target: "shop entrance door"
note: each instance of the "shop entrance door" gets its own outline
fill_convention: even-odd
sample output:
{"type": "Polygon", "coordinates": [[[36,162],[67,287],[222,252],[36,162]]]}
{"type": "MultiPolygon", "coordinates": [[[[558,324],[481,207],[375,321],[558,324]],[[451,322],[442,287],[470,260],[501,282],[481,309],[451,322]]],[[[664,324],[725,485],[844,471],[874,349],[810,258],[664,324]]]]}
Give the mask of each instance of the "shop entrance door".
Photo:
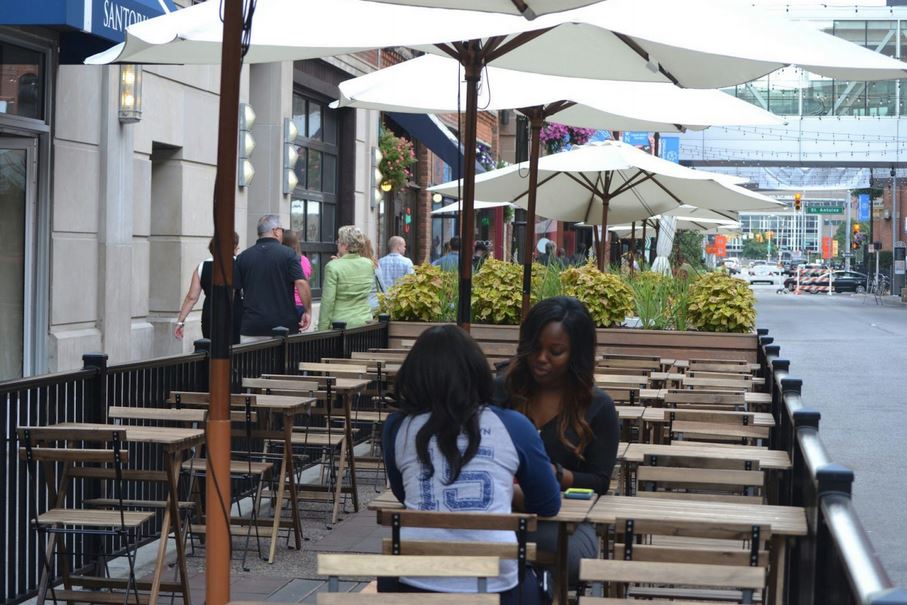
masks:
{"type": "Polygon", "coordinates": [[[32,138],[0,137],[0,342],[4,343],[0,350],[0,380],[14,379],[31,373],[33,339],[29,337],[29,326],[33,326],[31,291],[34,278],[33,249],[35,218],[37,140],[32,138]]]}

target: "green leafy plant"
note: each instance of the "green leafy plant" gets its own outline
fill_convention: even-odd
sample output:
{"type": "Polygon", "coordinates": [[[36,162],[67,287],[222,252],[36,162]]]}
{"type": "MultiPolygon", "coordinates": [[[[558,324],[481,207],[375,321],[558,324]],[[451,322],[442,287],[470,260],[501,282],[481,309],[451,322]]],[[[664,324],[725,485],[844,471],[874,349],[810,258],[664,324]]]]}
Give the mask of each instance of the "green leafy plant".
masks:
{"type": "Polygon", "coordinates": [[[522,298],[522,281],[523,269],[522,265],[501,261],[488,257],[473,279],[472,315],[475,322],[493,324],[514,325],[520,323],[522,298]]]}
{"type": "Polygon", "coordinates": [[[642,328],[647,329],[666,329],[672,325],[672,310],[673,280],[660,274],[644,271],[637,271],[629,276],[628,283],[633,292],[636,312],[642,328]]]}
{"type": "Polygon", "coordinates": [[[379,294],[380,312],[389,314],[392,320],[413,321],[452,321],[456,311],[457,289],[456,274],[428,264],[416,266],[414,273],[404,276],[386,293],[379,294]]]}
{"type": "Polygon", "coordinates": [[[672,278],[671,284],[672,294],[671,317],[674,328],[679,331],[685,331],[689,329],[689,321],[690,285],[695,280],[682,276],[672,278]]]}
{"type": "Polygon", "coordinates": [[[597,326],[602,327],[609,327],[622,324],[626,317],[633,313],[633,293],[629,286],[617,275],[600,272],[593,264],[587,264],[581,267],[566,268],[561,274],[561,281],[563,285],[563,294],[574,297],[585,304],[597,326]]]}
{"type": "Polygon", "coordinates": [[[533,263],[532,272],[531,301],[533,304],[538,301],[562,295],[563,289],[561,278],[564,268],[562,264],[557,262],[552,262],[547,265],[537,263],[533,263]]]}
{"type": "Polygon", "coordinates": [[[756,316],[754,295],[748,284],[742,280],[734,278],[720,272],[713,272],[700,277],[690,286],[689,293],[688,318],[692,325],[703,331],[745,333],[753,330],[756,316]]]}
{"type": "Polygon", "coordinates": [[[384,183],[389,183],[392,188],[400,189],[406,186],[408,179],[412,177],[410,167],[417,162],[412,143],[403,137],[396,137],[391,131],[382,128],[379,134],[378,146],[382,156],[379,167],[384,183]]]}

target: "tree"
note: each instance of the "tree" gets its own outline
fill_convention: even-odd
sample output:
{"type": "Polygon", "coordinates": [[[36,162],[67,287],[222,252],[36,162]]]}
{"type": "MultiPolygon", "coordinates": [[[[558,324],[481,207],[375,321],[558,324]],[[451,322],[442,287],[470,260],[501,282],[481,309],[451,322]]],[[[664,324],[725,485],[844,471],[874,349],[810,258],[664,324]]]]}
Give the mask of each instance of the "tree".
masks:
{"type": "MultiPolygon", "coordinates": [[[[834,238],[838,243],[839,256],[846,252],[853,252],[857,253],[854,258],[854,262],[862,262],[862,245],[860,250],[848,250],[846,247],[846,237],[847,227],[846,222],[842,222],[838,227],[835,233],[834,238]]],[[[860,232],[864,238],[868,238],[869,232],[869,224],[865,222],[857,222],[853,221],[851,225],[851,230],[857,223],[860,227],[860,232]]],[[[853,235],[850,240],[853,244],[853,235]]]]}
{"type": "Polygon", "coordinates": [[[676,263],[678,266],[684,262],[688,263],[693,267],[698,269],[704,267],[703,258],[703,234],[693,231],[681,231],[676,234],[674,242],[674,258],[678,259],[676,263]]]}
{"type": "Polygon", "coordinates": [[[755,239],[745,239],[742,251],[742,257],[749,259],[766,259],[768,254],[768,244],[766,240],[758,241],[755,239]]]}

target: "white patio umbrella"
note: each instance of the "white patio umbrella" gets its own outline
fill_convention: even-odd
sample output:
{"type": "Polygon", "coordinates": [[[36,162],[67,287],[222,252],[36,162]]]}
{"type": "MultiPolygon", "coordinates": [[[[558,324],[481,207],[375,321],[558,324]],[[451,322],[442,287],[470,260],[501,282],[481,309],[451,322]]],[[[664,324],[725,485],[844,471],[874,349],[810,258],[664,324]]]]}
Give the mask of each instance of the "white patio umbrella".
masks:
{"type": "MultiPolygon", "coordinates": [[[[741,224],[737,221],[704,219],[695,219],[690,217],[678,216],[674,216],[677,231],[691,231],[721,233],[728,233],[737,231],[741,228],[741,224]]],[[[634,228],[632,224],[625,224],[623,225],[612,225],[608,227],[609,231],[616,232],[622,235],[632,232],[634,228]]],[[[657,215],[652,219],[659,220],[665,217],[662,215],[657,215]]]]}
{"type": "MultiPolygon", "coordinates": [[[[583,146],[567,152],[545,156],[538,161],[538,215],[564,221],[604,225],[642,220],[689,205],[709,210],[732,221],[740,210],[773,210],[782,207],[779,202],[760,194],[715,178],[712,173],[687,168],[661,159],[617,140],[583,146]]],[[[479,175],[476,179],[476,194],[486,200],[509,201],[525,209],[530,186],[525,162],[479,175]]],[[[455,193],[461,185],[457,180],[430,189],[446,194],[455,193]]],[[[601,268],[608,261],[603,251],[599,256],[601,268]]]]}
{"type": "MultiPolygon", "coordinates": [[[[710,126],[777,125],[785,123],[784,119],[744,101],[716,90],[684,89],[669,83],[614,81],[555,76],[491,67],[483,69],[477,104],[485,111],[520,109],[531,115],[529,108],[548,107],[544,118],[575,127],[632,131],[673,132],[704,129],[710,126]]],[[[331,107],[353,107],[386,111],[418,113],[457,113],[463,109],[460,99],[466,97],[466,85],[461,64],[455,60],[432,55],[425,55],[340,83],[340,97],[331,107]]]]}
{"type": "MultiPolygon", "coordinates": [[[[432,215],[456,213],[462,212],[463,205],[462,201],[457,201],[446,205],[431,212],[432,215]]],[[[490,209],[512,205],[507,202],[489,202],[476,200],[474,203],[474,209],[479,210],[490,209]]]]}
{"type": "MultiPolygon", "coordinates": [[[[466,93],[463,245],[470,246],[473,236],[477,88],[483,66],[490,64],[526,71],[602,79],[671,82],[693,88],[714,88],[750,81],[785,65],[794,63],[820,75],[851,80],[896,79],[905,75],[903,63],[805,26],[733,1],[717,3],[707,0],[609,0],[574,10],[542,16],[531,22],[516,16],[488,13],[477,19],[474,12],[398,5],[352,0],[258,0],[249,42],[248,62],[304,59],[395,45],[411,46],[457,59],[463,66],[468,85],[466,93]],[[297,28],[305,23],[304,36],[297,28]]],[[[87,62],[215,63],[223,30],[219,2],[207,2],[128,27],[124,43],[91,59],[87,62]]],[[[471,293],[471,264],[461,262],[459,324],[469,327],[471,293]]]]}
{"type": "Polygon", "coordinates": [[[522,0],[376,0],[374,1],[427,7],[456,9],[513,14],[519,14],[529,20],[535,19],[537,16],[554,12],[560,12],[592,4],[601,0],[530,0],[526,2],[522,0]]]}

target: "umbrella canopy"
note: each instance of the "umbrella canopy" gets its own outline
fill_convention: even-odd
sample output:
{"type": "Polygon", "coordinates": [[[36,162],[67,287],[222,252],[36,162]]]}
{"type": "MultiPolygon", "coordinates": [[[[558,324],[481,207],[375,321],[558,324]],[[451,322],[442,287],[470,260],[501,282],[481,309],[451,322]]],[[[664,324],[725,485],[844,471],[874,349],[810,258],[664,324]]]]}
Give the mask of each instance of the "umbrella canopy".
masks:
{"type": "MultiPolygon", "coordinates": [[[[474,11],[404,6],[359,0],[257,0],[246,63],[308,59],[389,46],[412,46],[438,54],[458,53],[455,46],[443,42],[478,41],[485,64],[526,71],[576,77],[651,82],[673,82],[689,88],[716,88],[750,81],[792,63],[819,75],[846,80],[896,79],[906,75],[904,63],[769,12],[733,1],[693,0],[608,0],[584,8],[542,16],[531,22],[517,16],[491,13],[477,17],[474,11]],[[304,35],[300,35],[299,23],[305,23],[304,35]]],[[[127,27],[124,42],[85,61],[89,63],[131,62],[218,64],[223,25],[218,2],[205,2],[127,27]]]]}
{"type": "MultiPolygon", "coordinates": [[[[783,204],[763,195],[717,179],[712,173],[687,168],[651,155],[622,142],[606,141],[543,157],[538,162],[538,214],[547,218],[590,224],[622,223],[640,220],[671,211],[685,204],[711,210],[717,213],[779,209],[783,204]]],[[[476,178],[476,195],[490,201],[509,201],[522,208],[526,207],[529,184],[525,162],[482,174],[476,178]]],[[[455,194],[460,183],[454,181],[430,188],[443,194],[455,194]]],[[[725,219],[737,217],[729,214],[725,219]]]]}
{"type": "MultiPolygon", "coordinates": [[[[545,117],[569,126],[627,131],[667,131],[700,130],[712,125],[783,125],[784,119],[744,101],[715,90],[683,89],[668,83],[606,81],[555,76],[488,67],[483,71],[477,104],[487,111],[554,105],[545,117]]],[[[356,107],[386,111],[424,113],[449,113],[463,110],[460,101],[466,94],[461,65],[456,61],[432,55],[425,55],[339,84],[341,96],[331,107],[356,107]]]]}
{"type": "Polygon", "coordinates": [[[375,0],[375,1],[426,7],[458,9],[515,14],[519,14],[530,20],[540,15],[568,10],[595,3],[600,0],[531,0],[527,2],[523,0],[375,0]]]}
{"type": "MultiPolygon", "coordinates": [[[[446,205],[431,212],[432,215],[448,214],[461,212],[463,206],[462,201],[458,201],[446,205]]],[[[507,206],[511,205],[507,202],[489,202],[476,200],[474,204],[474,210],[481,210],[507,206]]]]}
{"type": "MultiPolygon", "coordinates": [[[[691,217],[681,216],[675,216],[675,229],[679,231],[697,231],[715,233],[727,233],[739,231],[742,224],[736,221],[703,219],[695,219],[691,217]]],[[[628,224],[609,226],[608,230],[624,235],[633,231],[633,226],[628,224]]],[[[662,214],[651,218],[658,219],[662,219],[662,214]]],[[[637,225],[637,232],[639,228],[637,225]]]]}

